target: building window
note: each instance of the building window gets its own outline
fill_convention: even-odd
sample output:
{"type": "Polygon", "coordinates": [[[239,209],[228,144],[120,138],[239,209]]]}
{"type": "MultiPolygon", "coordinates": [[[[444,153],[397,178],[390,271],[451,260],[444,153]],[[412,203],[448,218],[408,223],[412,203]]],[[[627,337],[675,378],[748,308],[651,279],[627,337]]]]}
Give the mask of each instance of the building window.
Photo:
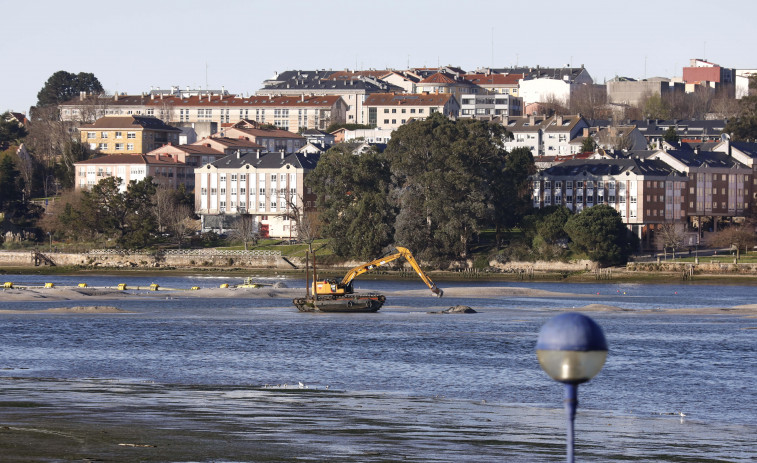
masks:
{"type": "Polygon", "coordinates": [[[127,139],[135,139],[136,137],[136,132],[127,132],[127,139]]]}
{"type": "Polygon", "coordinates": [[[122,132],[120,131],[116,131],[115,133],[115,137],[116,139],[120,139],[124,137],[122,137],[122,132]]]}
{"type": "Polygon", "coordinates": [[[106,139],[108,138],[108,132],[101,132],[101,138],[106,139]]]}
{"type": "Polygon", "coordinates": [[[108,148],[108,144],[106,143],[100,143],[99,145],[99,149],[102,150],[107,150],[108,148]]]}
{"type": "Polygon", "coordinates": [[[96,138],[96,132],[87,132],[87,137],[88,139],[92,139],[96,138]]]}
{"type": "Polygon", "coordinates": [[[132,151],[134,150],[134,144],[132,143],[127,143],[127,150],[132,151]]]}

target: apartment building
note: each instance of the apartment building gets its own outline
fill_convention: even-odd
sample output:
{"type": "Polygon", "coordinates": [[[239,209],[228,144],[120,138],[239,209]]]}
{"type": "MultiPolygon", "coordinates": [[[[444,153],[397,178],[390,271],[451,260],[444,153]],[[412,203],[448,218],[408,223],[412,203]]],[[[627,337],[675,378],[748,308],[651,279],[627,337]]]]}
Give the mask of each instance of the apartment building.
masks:
{"type": "Polygon", "coordinates": [[[613,207],[630,230],[649,244],[653,237],[653,230],[661,224],[668,222],[685,222],[686,218],[684,203],[686,196],[687,177],[662,161],[653,159],[626,158],[602,160],[569,160],[540,172],[532,177],[532,199],[535,208],[557,205],[563,205],[572,211],[579,212],[585,208],[603,204],[613,207]]]}
{"type": "Polygon", "coordinates": [[[462,101],[463,96],[478,94],[482,90],[476,85],[463,78],[461,74],[449,74],[445,72],[436,72],[418,82],[416,85],[417,93],[430,93],[449,94],[453,95],[458,102],[462,101]]]}
{"type": "Polygon", "coordinates": [[[505,118],[512,116],[521,116],[523,113],[523,102],[521,98],[516,97],[506,94],[472,94],[462,96],[461,103],[460,117],[483,119],[490,119],[494,117],[505,118]]]}
{"type": "Polygon", "coordinates": [[[195,205],[196,213],[201,216],[204,230],[214,229],[218,225],[232,228],[232,221],[241,214],[252,214],[260,230],[271,237],[284,238],[297,237],[296,223],[287,217],[291,204],[295,204],[301,209],[310,210],[315,207],[315,196],[304,185],[305,176],[315,168],[319,158],[319,154],[298,153],[288,154],[275,152],[266,154],[258,153],[237,153],[201,167],[194,169],[195,181],[195,205]]]}
{"type": "Polygon", "coordinates": [[[480,93],[495,94],[505,94],[515,97],[519,97],[519,81],[524,78],[524,74],[498,74],[489,72],[480,74],[464,74],[463,78],[480,88],[483,91],[480,93]]]}
{"type": "Polygon", "coordinates": [[[264,87],[257,91],[256,95],[269,95],[295,96],[307,95],[318,96],[333,95],[340,96],[346,103],[346,122],[364,124],[363,115],[363,103],[369,94],[403,90],[379,79],[377,75],[389,73],[388,71],[374,72],[365,72],[321,70],[313,71],[297,70],[283,72],[264,82],[264,87]]]}
{"type": "Polygon", "coordinates": [[[154,117],[130,115],[132,116],[105,116],[98,119],[93,123],[84,125],[78,128],[80,135],[81,142],[89,146],[91,150],[104,154],[140,154],[148,152],[168,143],[178,143],[181,130],[171,126],[154,117]]]}
{"type": "Polygon", "coordinates": [[[713,151],[707,151],[696,149],[659,150],[654,153],[653,158],[661,160],[688,177],[686,207],[686,215],[690,217],[709,217],[713,218],[728,217],[742,217],[750,210],[753,187],[753,169],[726,153],[713,151]]]}
{"type": "Polygon", "coordinates": [[[75,189],[90,189],[102,180],[109,177],[116,177],[120,179],[119,186],[119,191],[124,192],[131,181],[140,181],[148,177],[152,177],[154,183],[176,188],[183,183],[190,191],[194,182],[194,167],[172,156],[157,154],[153,155],[139,154],[113,154],[99,157],[75,163],[75,189]]]}
{"type": "Polygon", "coordinates": [[[458,102],[452,94],[432,94],[428,93],[414,94],[380,93],[369,95],[363,105],[364,111],[364,119],[374,128],[394,130],[413,119],[424,119],[433,113],[438,112],[448,117],[458,117],[460,110],[458,102]]]}
{"type": "Polygon", "coordinates": [[[216,127],[243,119],[254,120],[262,124],[270,124],[286,130],[303,128],[312,129],[323,129],[332,123],[346,123],[347,103],[338,95],[315,95],[311,94],[289,95],[276,94],[261,96],[242,97],[221,92],[215,93],[208,92],[189,95],[181,95],[165,94],[156,92],[149,95],[116,95],[112,97],[90,96],[82,95],[79,101],[75,100],[60,105],[61,116],[62,120],[79,120],[86,117],[102,117],[106,115],[127,116],[155,116],[168,123],[186,124],[193,123],[213,123],[216,127]],[[84,104],[96,104],[96,108],[85,112],[84,104]],[[93,98],[98,101],[92,103],[93,98]]]}

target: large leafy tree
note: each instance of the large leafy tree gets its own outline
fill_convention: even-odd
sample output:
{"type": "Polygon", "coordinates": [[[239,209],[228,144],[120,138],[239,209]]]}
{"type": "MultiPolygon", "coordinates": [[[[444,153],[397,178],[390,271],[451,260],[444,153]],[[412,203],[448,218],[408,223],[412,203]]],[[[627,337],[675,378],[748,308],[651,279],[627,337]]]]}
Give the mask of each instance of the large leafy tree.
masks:
{"type": "Polygon", "coordinates": [[[370,150],[358,155],[353,153],[354,145],[345,144],[334,147],[322,155],[316,167],[307,177],[307,184],[316,193],[319,212],[319,220],[322,233],[329,240],[330,246],[336,255],[366,260],[373,259],[383,251],[392,241],[395,210],[389,202],[390,174],[388,162],[383,154],[370,150]]]}
{"type": "Polygon", "coordinates": [[[730,134],[734,141],[753,141],[757,140],[757,94],[750,93],[757,91],[757,76],[752,76],[749,83],[750,95],[741,99],[739,103],[739,113],[737,118],[729,121],[724,129],[724,133],[730,134]]]}
{"type": "Polygon", "coordinates": [[[6,143],[18,141],[27,135],[27,130],[16,121],[17,120],[12,119],[9,112],[6,112],[0,115],[0,145],[6,143]]]}
{"type": "Polygon", "coordinates": [[[5,154],[0,161],[0,212],[11,212],[18,204],[22,200],[23,182],[22,177],[17,169],[13,160],[10,155],[5,154]]]}
{"type": "Polygon", "coordinates": [[[139,182],[134,181],[130,182],[125,192],[121,193],[119,189],[120,180],[115,177],[109,177],[102,180],[90,190],[84,192],[79,211],[68,210],[64,211],[68,216],[80,220],[81,226],[85,228],[116,239],[119,245],[126,248],[138,248],[148,245],[157,231],[157,223],[151,206],[156,190],[151,177],[147,177],[139,182]]]}
{"type": "Polygon", "coordinates": [[[60,103],[70,100],[84,91],[90,93],[103,93],[103,87],[97,78],[91,73],[82,72],[75,74],[60,70],[50,76],[43,87],[38,93],[37,107],[41,107],[54,106],[60,103]]]}
{"type": "Polygon", "coordinates": [[[508,208],[516,204],[521,182],[513,179],[529,170],[530,152],[520,152],[510,159],[502,144],[507,132],[502,125],[468,119],[453,121],[437,113],[423,121],[414,121],[399,128],[393,135],[385,152],[390,163],[394,182],[394,197],[400,209],[395,225],[395,241],[412,249],[415,254],[422,259],[440,261],[469,257],[471,245],[484,227],[511,221],[513,216],[508,208]]]}
{"type": "Polygon", "coordinates": [[[576,251],[584,253],[593,261],[603,266],[618,265],[626,263],[634,247],[634,240],[622,221],[618,212],[610,206],[604,205],[598,205],[584,209],[579,213],[570,217],[565,225],[565,229],[572,242],[572,246],[576,251]]]}

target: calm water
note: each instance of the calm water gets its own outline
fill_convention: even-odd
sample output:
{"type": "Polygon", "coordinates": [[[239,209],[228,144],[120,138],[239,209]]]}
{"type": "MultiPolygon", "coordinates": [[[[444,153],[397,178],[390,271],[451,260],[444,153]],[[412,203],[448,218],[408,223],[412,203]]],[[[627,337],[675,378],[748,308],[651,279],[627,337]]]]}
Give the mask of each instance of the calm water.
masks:
{"type": "MultiPolygon", "coordinates": [[[[126,400],[125,396],[102,392],[85,394],[93,384],[116,384],[130,391],[129,400],[144,401],[154,392],[141,389],[159,387],[176,403],[203,403],[212,399],[228,417],[252,399],[291,397],[289,389],[301,382],[308,386],[309,400],[300,415],[314,418],[324,413],[319,404],[339,414],[334,420],[352,421],[349,410],[375,408],[374,418],[387,420],[386,428],[405,436],[402,456],[411,461],[500,461],[503,454],[515,461],[552,461],[561,455],[563,420],[561,407],[562,389],[540,370],[533,351],[540,326],[555,313],[552,309],[603,303],[635,310],[591,315],[604,329],[611,350],[602,373],[579,389],[580,406],[577,427],[577,448],[583,460],[755,461],[757,450],[752,443],[757,431],[757,319],[714,315],[691,316],[655,312],[655,308],[728,307],[757,302],[754,286],[444,282],[441,286],[513,286],[573,293],[574,297],[481,299],[394,297],[376,314],[302,314],[282,299],[195,299],[168,292],[167,299],[131,299],[104,302],[135,313],[86,315],[0,314],[0,383],[6,392],[42,390],[64,402],[126,400]],[[424,313],[457,304],[471,305],[480,312],[474,315],[444,316],[424,313]],[[440,437],[452,422],[461,438],[440,437]],[[680,410],[687,418],[668,415],[680,410]]],[[[164,287],[217,287],[220,282],[241,283],[241,278],[158,277],[154,278],[13,276],[14,284],[73,285],[84,280],[91,286],[146,285],[155,282],[164,287]]],[[[365,453],[354,456],[336,441],[327,444],[318,440],[323,458],[345,461],[369,461],[365,453]]],[[[361,281],[355,289],[392,291],[424,288],[416,281],[361,281]]],[[[57,302],[7,303],[0,292],[0,310],[31,310],[74,305],[57,302]]],[[[297,440],[309,438],[312,426],[301,423],[297,440]]],[[[274,279],[293,287],[304,286],[303,281],[274,279]]],[[[285,411],[278,410],[281,422],[289,422],[285,411]]],[[[306,394],[296,386],[291,393],[306,394]]]]}

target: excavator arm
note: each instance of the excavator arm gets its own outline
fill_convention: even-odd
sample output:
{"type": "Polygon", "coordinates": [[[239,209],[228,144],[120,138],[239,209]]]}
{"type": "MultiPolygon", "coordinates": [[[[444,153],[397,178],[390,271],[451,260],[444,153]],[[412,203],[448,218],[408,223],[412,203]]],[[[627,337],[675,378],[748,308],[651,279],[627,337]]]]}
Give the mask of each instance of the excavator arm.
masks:
{"type": "Polygon", "coordinates": [[[392,254],[355,267],[348,272],[343,278],[341,282],[346,288],[356,277],[373,269],[387,264],[402,257],[406,259],[419,276],[424,282],[431,289],[432,293],[439,297],[443,297],[443,290],[437,287],[433,282],[420,267],[409,250],[403,247],[397,247],[397,252],[392,254]]]}

